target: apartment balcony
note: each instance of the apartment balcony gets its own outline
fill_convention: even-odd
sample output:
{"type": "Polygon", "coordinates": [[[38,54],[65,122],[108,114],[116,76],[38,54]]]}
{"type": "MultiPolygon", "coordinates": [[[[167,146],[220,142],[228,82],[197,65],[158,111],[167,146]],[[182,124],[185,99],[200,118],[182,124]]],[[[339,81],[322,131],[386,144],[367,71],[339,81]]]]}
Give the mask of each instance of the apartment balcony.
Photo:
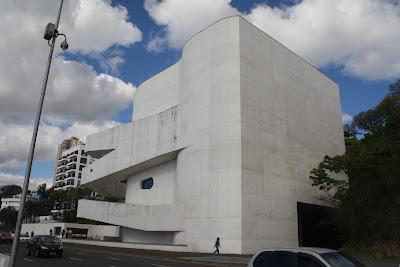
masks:
{"type": "Polygon", "coordinates": [[[68,166],[75,163],[76,165],[77,161],[77,158],[72,158],[74,159],[70,159],[66,165],[67,166],[68,166]]]}
{"type": "Polygon", "coordinates": [[[60,185],[58,184],[63,184],[63,179],[59,179],[55,181],[54,186],[55,187],[60,185]]]}
{"type": "Polygon", "coordinates": [[[56,191],[64,187],[64,185],[65,185],[63,181],[58,181],[57,183],[56,181],[53,187],[55,191],[56,189],[56,191]]]}
{"type": "Polygon", "coordinates": [[[78,153],[78,151],[75,151],[74,153],[67,155],[67,158],[70,159],[76,157],[77,157],[78,153]]]}
{"type": "Polygon", "coordinates": [[[56,177],[60,177],[64,175],[65,175],[64,171],[60,171],[59,173],[57,170],[56,177]]]}
{"type": "Polygon", "coordinates": [[[57,171],[63,169],[61,168],[65,168],[65,164],[64,164],[57,166],[56,170],[57,168],[57,171]]]}
{"type": "Polygon", "coordinates": [[[66,160],[64,161],[61,162],[61,161],[58,162],[57,167],[57,168],[61,168],[61,167],[65,166],[67,161],[66,160]]]}
{"type": "Polygon", "coordinates": [[[58,181],[62,181],[65,177],[65,175],[58,175],[60,176],[57,175],[55,179],[56,183],[58,181]]]}
{"type": "Polygon", "coordinates": [[[72,174],[70,173],[74,173],[76,170],[76,168],[72,168],[67,170],[66,171],[66,175],[68,176],[72,174]]]}
{"type": "Polygon", "coordinates": [[[130,228],[146,231],[184,231],[183,212],[183,207],[174,204],[156,205],[144,205],[120,203],[79,199],[78,206],[77,217],[89,219],[130,228]]]}
{"type": "Polygon", "coordinates": [[[67,172],[71,170],[76,170],[77,168],[76,164],[73,164],[69,165],[66,169],[67,172]]]}

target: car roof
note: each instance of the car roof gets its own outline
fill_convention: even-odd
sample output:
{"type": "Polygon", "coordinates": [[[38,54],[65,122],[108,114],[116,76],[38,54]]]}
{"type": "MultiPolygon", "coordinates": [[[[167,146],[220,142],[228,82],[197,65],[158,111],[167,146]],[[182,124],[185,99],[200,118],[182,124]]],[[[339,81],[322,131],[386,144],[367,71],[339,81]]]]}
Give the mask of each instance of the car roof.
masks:
{"type": "Polygon", "coordinates": [[[311,252],[319,254],[328,253],[337,252],[339,251],[327,248],[311,247],[285,247],[281,248],[274,248],[264,249],[261,251],[281,251],[300,252],[311,252]]]}

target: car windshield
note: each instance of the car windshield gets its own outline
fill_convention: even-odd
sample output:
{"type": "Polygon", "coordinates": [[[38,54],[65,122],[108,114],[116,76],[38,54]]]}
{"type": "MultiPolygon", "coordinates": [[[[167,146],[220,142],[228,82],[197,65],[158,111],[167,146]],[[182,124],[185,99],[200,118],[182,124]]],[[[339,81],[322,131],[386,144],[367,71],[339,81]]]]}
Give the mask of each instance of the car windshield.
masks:
{"type": "Polygon", "coordinates": [[[346,254],[342,252],[334,252],[330,253],[323,253],[319,255],[324,259],[333,267],[366,267],[366,266],[357,260],[346,254]]]}
{"type": "Polygon", "coordinates": [[[59,242],[58,238],[51,236],[42,236],[41,235],[40,240],[46,243],[57,243],[59,242]]]}

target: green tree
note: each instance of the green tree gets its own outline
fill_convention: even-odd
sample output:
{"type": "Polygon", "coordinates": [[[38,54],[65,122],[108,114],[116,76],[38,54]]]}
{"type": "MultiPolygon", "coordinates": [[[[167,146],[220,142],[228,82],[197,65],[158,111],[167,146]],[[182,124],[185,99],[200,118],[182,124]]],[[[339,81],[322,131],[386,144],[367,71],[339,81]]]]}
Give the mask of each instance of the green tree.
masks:
{"type": "Polygon", "coordinates": [[[18,212],[15,208],[11,207],[7,207],[0,210],[0,223],[1,223],[0,227],[2,230],[7,232],[14,231],[16,223],[18,212]]]}
{"type": "Polygon", "coordinates": [[[400,80],[390,86],[390,92],[375,108],[357,115],[352,124],[344,127],[346,148],[346,154],[334,157],[326,156],[319,166],[311,171],[310,177],[313,185],[324,191],[330,191],[333,195],[333,202],[338,206],[337,219],[339,227],[350,239],[352,244],[368,244],[394,242],[400,242],[400,229],[397,224],[400,220],[400,85],[400,80]],[[348,181],[338,178],[338,173],[345,173],[348,177],[348,181]]]}
{"type": "Polygon", "coordinates": [[[22,192],[22,188],[20,186],[16,185],[6,185],[1,187],[0,188],[0,197],[3,198],[10,197],[14,195],[18,194],[22,192]]]}

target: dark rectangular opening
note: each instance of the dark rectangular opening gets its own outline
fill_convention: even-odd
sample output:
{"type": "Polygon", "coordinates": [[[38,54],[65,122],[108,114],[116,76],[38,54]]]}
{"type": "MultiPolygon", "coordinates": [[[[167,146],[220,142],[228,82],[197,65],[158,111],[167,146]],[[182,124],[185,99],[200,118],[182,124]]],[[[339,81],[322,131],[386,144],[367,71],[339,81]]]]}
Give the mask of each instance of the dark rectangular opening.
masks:
{"type": "Polygon", "coordinates": [[[339,233],[334,215],[335,208],[298,202],[297,204],[298,222],[298,234],[299,246],[316,247],[322,247],[336,249],[342,247],[345,242],[344,236],[339,233]]]}

